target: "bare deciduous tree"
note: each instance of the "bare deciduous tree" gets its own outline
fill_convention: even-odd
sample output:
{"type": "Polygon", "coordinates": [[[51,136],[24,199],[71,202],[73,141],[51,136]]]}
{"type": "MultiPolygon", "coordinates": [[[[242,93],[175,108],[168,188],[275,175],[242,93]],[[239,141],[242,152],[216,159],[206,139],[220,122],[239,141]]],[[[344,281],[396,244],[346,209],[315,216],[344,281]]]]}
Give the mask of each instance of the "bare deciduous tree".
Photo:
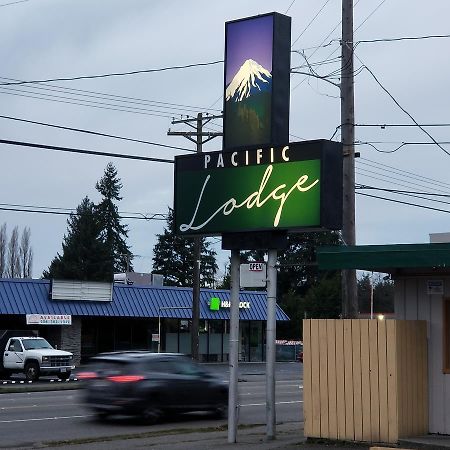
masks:
{"type": "Polygon", "coordinates": [[[21,277],[24,278],[31,278],[33,253],[30,245],[30,240],[31,232],[29,227],[25,227],[22,234],[21,242],[19,250],[20,257],[20,261],[21,277]]]}
{"type": "Polygon", "coordinates": [[[18,278],[21,274],[19,246],[18,239],[19,235],[18,226],[16,226],[12,231],[8,246],[7,262],[6,273],[7,277],[12,278],[18,278]]]}
{"type": "Polygon", "coordinates": [[[7,238],[6,223],[4,223],[0,228],[0,278],[5,276],[6,274],[6,265],[7,243],[7,238]]]}

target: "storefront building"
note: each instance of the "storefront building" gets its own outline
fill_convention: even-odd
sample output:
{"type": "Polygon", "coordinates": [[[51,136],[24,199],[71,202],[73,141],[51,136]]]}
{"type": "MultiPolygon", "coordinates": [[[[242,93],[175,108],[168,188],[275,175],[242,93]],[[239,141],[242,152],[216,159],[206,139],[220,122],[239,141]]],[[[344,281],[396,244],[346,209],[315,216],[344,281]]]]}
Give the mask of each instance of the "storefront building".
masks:
{"type": "MultiPolygon", "coordinates": [[[[101,352],[125,350],[148,350],[152,351],[190,353],[192,293],[192,288],[157,287],[153,286],[132,286],[120,284],[112,284],[110,299],[100,299],[89,289],[79,283],[77,289],[82,295],[55,295],[54,287],[49,280],[13,279],[0,279],[0,329],[35,329],[54,346],[74,353],[76,365],[101,352]]],[[[229,333],[230,291],[224,290],[202,289],[200,297],[200,321],[199,352],[200,360],[206,362],[228,362],[229,333]]],[[[266,291],[241,291],[240,298],[239,356],[241,361],[265,361],[266,291]]],[[[277,305],[276,321],[290,320],[277,305]]]]}

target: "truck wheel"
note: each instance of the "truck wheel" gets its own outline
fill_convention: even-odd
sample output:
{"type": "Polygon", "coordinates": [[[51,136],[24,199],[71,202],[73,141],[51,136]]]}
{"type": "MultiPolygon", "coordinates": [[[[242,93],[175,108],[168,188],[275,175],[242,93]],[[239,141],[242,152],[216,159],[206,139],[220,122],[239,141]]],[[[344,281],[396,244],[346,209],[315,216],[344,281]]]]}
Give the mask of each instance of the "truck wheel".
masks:
{"type": "Polygon", "coordinates": [[[69,379],[69,378],[71,374],[70,370],[69,372],[61,373],[58,374],[58,378],[62,380],[65,380],[69,379]]]}
{"type": "Polygon", "coordinates": [[[34,381],[38,380],[39,376],[39,365],[35,362],[30,362],[25,365],[25,375],[27,380],[30,381],[34,381]]]}

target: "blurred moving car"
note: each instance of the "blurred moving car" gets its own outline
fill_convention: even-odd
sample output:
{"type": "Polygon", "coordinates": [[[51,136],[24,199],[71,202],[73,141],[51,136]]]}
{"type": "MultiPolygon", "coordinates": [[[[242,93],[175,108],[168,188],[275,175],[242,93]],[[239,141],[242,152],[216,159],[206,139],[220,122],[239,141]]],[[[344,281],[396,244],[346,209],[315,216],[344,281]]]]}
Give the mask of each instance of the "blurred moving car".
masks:
{"type": "Polygon", "coordinates": [[[181,354],[138,352],[116,352],[100,354],[91,359],[85,371],[78,373],[78,378],[85,381],[84,402],[102,420],[113,414],[141,416],[147,423],[154,423],[165,414],[196,411],[210,411],[217,417],[227,416],[228,396],[228,383],[218,378],[187,357],[181,354]]]}

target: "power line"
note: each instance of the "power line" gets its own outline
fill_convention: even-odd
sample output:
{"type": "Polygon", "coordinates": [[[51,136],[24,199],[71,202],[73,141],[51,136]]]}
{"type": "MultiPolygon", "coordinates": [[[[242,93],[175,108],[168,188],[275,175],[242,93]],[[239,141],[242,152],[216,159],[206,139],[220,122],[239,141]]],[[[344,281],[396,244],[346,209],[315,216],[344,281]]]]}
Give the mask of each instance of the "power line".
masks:
{"type": "Polygon", "coordinates": [[[286,15],[291,8],[295,2],[297,0],[292,0],[292,1],[289,6],[285,12],[286,15]]]}
{"type": "MultiPolygon", "coordinates": [[[[160,117],[171,120],[172,116],[159,114],[148,112],[132,110],[131,108],[125,107],[117,107],[99,106],[103,104],[93,105],[84,103],[80,103],[76,101],[58,100],[35,96],[32,95],[18,94],[10,92],[2,92],[4,93],[10,95],[43,100],[50,101],[63,104],[69,104],[88,107],[116,111],[125,112],[147,116],[160,117]]],[[[0,87],[0,93],[2,91],[0,87]]]]}
{"type": "Polygon", "coordinates": [[[443,142],[401,142],[396,148],[389,150],[382,150],[375,146],[374,143],[370,142],[357,141],[356,140],[355,145],[367,145],[371,147],[378,152],[383,153],[393,153],[397,151],[406,146],[413,145],[435,145],[436,143],[440,146],[441,145],[450,145],[450,142],[445,141],[443,142]]]}
{"type": "MultiPolygon", "coordinates": [[[[359,127],[378,127],[384,129],[382,128],[391,127],[417,127],[417,125],[415,124],[401,124],[385,123],[381,123],[379,124],[354,124],[354,126],[359,127]]],[[[450,123],[429,123],[425,124],[420,124],[420,126],[427,127],[449,127],[450,123]]]]}
{"type": "MultiPolygon", "coordinates": [[[[34,207],[37,209],[31,209],[11,207],[6,207],[0,206],[0,211],[6,211],[19,212],[32,213],[52,215],[63,215],[67,216],[74,215],[78,215],[76,212],[47,210],[41,209],[43,207],[34,207]]],[[[151,213],[150,216],[142,215],[142,217],[136,216],[124,216],[122,215],[118,217],[121,219],[126,219],[149,220],[166,220],[168,216],[160,213],[154,213],[156,214],[151,213]]],[[[135,214],[141,214],[140,212],[135,214]]]]}
{"type": "MultiPolygon", "coordinates": [[[[431,189],[428,183],[424,181],[417,180],[409,181],[408,178],[402,175],[398,175],[406,179],[399,178],[392,175],[388,175],[361,167],[358,162],[358,167],[356,168],[364,173],[358,172],[357,173],[370,178],[374,178],[380,181],[386,182],[390,184],[395,184],[404,187],[417,189],[419,187],[425,189],[431,189]],[[383,178],[377,178],[371,175],[367,175],[367,173],[376,175],[383,178]]],[[[449,193],[449,190],[435,187],[433,189],[440,192],[445,194],[449,193]]],[[[376,171],[380,169],[375,168],[376,171]]]]}
{"type": "MultiPolygon", "coordinates": [[[[357,188],[357,189],[368,190],[374,190],[381,191],[403,196],[416,198],[430,202],[439,203],[443,204],[450,205],[450,202],[433,198],[426,197],[423,195],[427,195],[431,196],[435,194],[423,193],[423,194],[405,191],[397,190],[392,190],[373,187],[363,185],[363,186],[357,188]]],[[[450,197],[450,195],[444,197],[450,197]]]]}
{"type": "Polygon", "coordinates": [[[107,152],[103,152],[73,148],[33,143],[8,140],[0,139],[0,144],[3,144],[19,146],[35,148],[65,152],[99,156],[103,156],[117,158],[155,162],[174,163],[174,160],[165,159],[159,158],[147,157],[135,155],[123,154],[119,154],[107,152]]]}
{"type": "MultiPolygon", "coordinates": [[[[450,194],[442,194],[425,192],[411,191],[407,191],[392,189],[382,188],[373,186],[363,185],[361,184],[356,186],[356,189],[367,190],[378,190],[387,192],[392,193],[400,194],[423,195],[435,197],[439,197],[450,198],[450,194]]],[[[427,198],[423,198],[431,201],[431,199],[427,198]]],[[[450,203],[446,202],[444,202],[449,204],[450,204],[450,203]]]]}
{"type": "Polygon", "coordinates": [[[0,82],[0,86],[20,85],[27,84],[45,83],[59,81],[70,81],[88,79],[107,78],[105,77],[125,76],[139,74],[160,72],[172,70],[176,70],[189,68],[196,67],[201,67],[213,65],[220,64],[224,62],[223,60],[219,60],[210,62],[202,63],[196,63],[184,65],[172,66],[154,69],[146,69],[133,71],[112,73],[103,74],[95,75],[89,75],[70,77],[64,77],[48,79],[34,80],[14,82],[0,82]]]}
{"type": "Polygon", "coordinates": [[[20,0],[16,1],[4,4],[0,4],[0,7],[3,7],[12,5],[16,4],[31,1],[29,0],[20,0]]]}
{"type": "Polygon", "coordinates": [[[165,148],[181,150],[188,151],[196,151],[191,149],[180,147],[163,144],[155,142],[130,138],[114,135],[89,130],[70,127],[64,126],[41,122],[19,118],[10,116],[0,115],[0,118],[32,124],[49,127],[60,129],[87,134],[100,136],[122,140],[145,144],[152,145],[165,148]]]}
{"type": "MultiPolygon", "coordinates": [[[[202,108],[197,106],[166,102],[125,96],[95,91],[85,90],[54,85],[43,86],[37,85],[35,86],[29,86],[34,89],[61,92],[84,97],[90,97],[116,101],[118,102],[145,105],[172,110],[197,112],[199,110],[208,110],[217,112],[221,111],[217,109],[207,108],[202,108]]],[[[12,81],[22,81],[22,80],[4,77],[0,77],[0,79],[12,81]]]]}
{"type": "Polygon", "coordinates": [[[331,0],[326,0],[325,2],[320,9],[307,25],[300,34],[294,41],[291,46],[292,47],[300,38],[307,30],[320,14],[329,2],[331,0]]]}
{"type": "Polygon", "coordinates": [[[450,188],[450,183],[443,182],[438,180],[408,171],[391,166],[375,161],[362,157],[358,160],[358,164],[362,163],[374,167],[380,170],[377,166],[381,166],[381,169],[385,172],[392,172],[400,175],[406,178],[418,179],[419,181],[423,180],[429,184],[433,184],[442,187],[450,188]]]}
{"type": "Polygon", "coordinates": [[[374,195],[358,192],[356,192],[356,194],[364,196],[383,200],[395,203],[407,205],[435,211],[443,212],[446,213],[450,213],[450,211],[438,208],[431,207],[403,201],[374,195]]]}
{"type": "Polygon", "coordinates": [[[443,152],[450,156],[450,152],[440,145],[435,139],[424,127],[420,125],[412,115],[404,108],[400,104],[384,85],[380,82],[371,69],[368,68],[356,54],[355,55],[368,72],[369,72],[376,82],[382,89],[407,116],[413,121],[415,125],[425,133],[443,152]]]}
{"type": "Polygon", "coordinates": [[[387,0],[382,0],[380,4],[366,17],[354,31],[355,32],[365,24],[375,13],[385,2],[387,0]]]}
{"type": "MultiPolygon", "coordinates": [[[[19,93],[24,92],[28,94],[33,94],[43,96],[45,100],[46,97],[58,99],[69,100],[74,100],[82,102],[85,106],[98,105],[103,105],[115,107],[122,107],[121,105],[117,105],[113,103],[97,102],[99,101],[91,100],[78,99],[71,97],[67,97],[59,95],[43,93],[39,92],[37,93],[30,91],[12,88],[0,88],[4,93],[10,93],[8,91],[19,92],[18,96],[26,96],[19,93]]],[[[123,106],[124,108],[132,110],[154,113],[153,115],[170,118],[173,117],[167,113],[169,112],[158,109],[153,109],[143,108],[135,106],[123,106]]]]}
{"type": "Polygon", "coordinates": [[[414,40],[438,39],[441,38],[450,38],[450,34],[447,34],[443,35],[435,35],[413,36],[409,36],[394,38],[382,38],[367,40],[360,40],[356,42],[357,45],[361,43],[371,43],[390,42],[414,40]]]}

